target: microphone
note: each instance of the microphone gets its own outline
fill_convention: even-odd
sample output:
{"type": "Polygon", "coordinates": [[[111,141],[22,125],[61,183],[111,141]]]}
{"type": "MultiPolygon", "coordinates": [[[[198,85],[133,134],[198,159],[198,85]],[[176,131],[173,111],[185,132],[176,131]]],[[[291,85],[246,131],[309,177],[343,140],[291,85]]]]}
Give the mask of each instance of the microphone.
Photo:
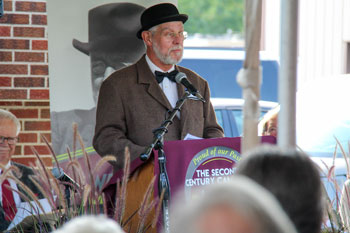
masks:
{"type": "Polygon", "coordinates": [[[62,168],[60,168],[54,167],[51,171],[53,176],[60,181],[63,182],[69,183],[76,187],[76,188],[80,188],[80,185],[76,182],[64,172],[62,168]]]}
{"type": "Polygon", "coordinates": [[[178,72],[178,74],[176,74],[175,79],[177,83],[180,83],[185,86],[190,93],[195,96],[199,99],[204,102],[206,102],[204,98],[203,98],[199,92],[192,84],[187,78],[186,74],[182,72],[178,72]]]}

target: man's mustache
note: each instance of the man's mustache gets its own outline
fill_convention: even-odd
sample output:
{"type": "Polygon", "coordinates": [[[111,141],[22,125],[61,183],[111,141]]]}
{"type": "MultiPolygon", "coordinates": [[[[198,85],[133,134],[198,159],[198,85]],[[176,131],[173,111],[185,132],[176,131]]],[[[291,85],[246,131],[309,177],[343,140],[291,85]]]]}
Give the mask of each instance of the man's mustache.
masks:
{"type": "Polygon", "coordinates": [[[177,46],[173,46],[173,47],[169,49],[169,53],[174,50],[179,50],[179,49],[183,50],[183,47],[180,45],[175,45],[177,46]]]}

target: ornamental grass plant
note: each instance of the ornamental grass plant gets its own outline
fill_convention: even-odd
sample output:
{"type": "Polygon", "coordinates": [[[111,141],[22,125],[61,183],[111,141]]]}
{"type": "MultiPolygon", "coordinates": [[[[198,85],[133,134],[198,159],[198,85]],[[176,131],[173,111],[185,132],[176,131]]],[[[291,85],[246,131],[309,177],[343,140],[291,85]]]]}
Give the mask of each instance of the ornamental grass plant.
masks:
{"type": "Polygon", "coordinates": [[[350,168],[349,164],[350,158],[350,141],[348,144],[349,151],[346,151],[337,138],[335,138],[336,142],[335,149],[333,155],[333,162],[330,168],[324,162],[324,164],[327,169],[327,174],[324,174],[328,181],[332,184],[333,192],[335,193],[335,197],[331,200],[328,195],[325,195],[326,199],[326,216],[325,220],[323,224],[322,233],[341,233],[350,232],[350,168]],[[336,173],[335,174],[336,167],[335,162],[339,149],[346,164],[346,178],[344,184],[339,184],[336,173]]]}
{"type": "MultiPolygon", "coordinates": [[[[32,149],[37,158],[36,163],[29,166],[34,170],[34,175],[31,179],[41,192],[48,202],[52,211],[46,214],[39,214],[40,210],[44,213],[44,208],[35,194],[12,174],[20,172],[14,167],[3,169],[3,173],[0,177],[0,183],[7,178],[12,178],[17,184],[23,188],[24,192],[17,191],[21,198],[29,203],[36,203],[32,206],[35,211],[31,217],[34,224],[34,228],[30,230],[22,226],[13,229],[11,232],[50,232],[55,229],[60,227],[68,221],[77,216],[91,214],[95,215],[102,214],[107,215],[106,197],[100,188],[96,188],[95,181],[96,176],[105,163],[116,161],[115,156],[105,156],[96,164],[91,164],[88,153],[85,150],[84,144],[77,130],[77,126],[73,124],[74,138],[73,148],[72,152],[67,148],[69,160],[67,167],[74,180],[78,183],[79,187],[67,182],[61,182],[52,175],[51,168],[46,167],[43,161],[33,146],[32,149]],[[76,142],[80,143],[83,153],[85,165],[88,169],[87,174],[83,170],[82,165],[77,159],[76,152],[76,142]]],[[[346,151],[337,139],[333,156],[333,164],[329,167],[325,164],[327,172],[323,174],[332,185],[335,196],[332,200],[326,194],[326,208],[325,218],[322,228],[322,233],[341,233],[350,232],[350,168],[349,164],[350,158],[350,143],[348,143],[349,151],[346,151]],[[347,170],[346,175],[346,180],[342,188],[338,182],[335,172],[335,160],[339,149],[345,161],[347,170]]],[[[125,150],[124,171],[124,175],[116,184],[117,194],[114,203],[114,210],[113,219],[120,224],[126,232],[130,232],[130,222],[131,218],[137,215],[139,219],[137,232],[146,232],[148,229],[156,227],[161,207],[162,196],[159,198],[152,198],[154,188],[155,176],[149,185],[139,209],[134,212],[131,216],[125,216],[126,200],[127,194],[127,184],[129,180],[130,166],[130,153],[127,147],[125,150]],[[156,213],[153,220],[150,224],[146,224],[146,219],[154,208],[156,213]]],[[[55,153],[47,140],[44,136],[43,138],[55,161],[54,166],[60,167],[55,153]]]]}
{"type": "MultiPolygon", "coordinates": [[[[46,166],[33,146],[32,149],[37,159],[35,163],[30,165],[34,172],[34,176],[31,179],[46,199],[52,211],[49,213],[39,214],[40,212],[45,212],[43,207],[35,194],[12,174],[17,171],[12,166],[8,169],[4,169],[3,173],[0,177],[0,182],[6,178],[12,178],[17,184],[23,188],[24,192],[18,192],[22,199],[30,203],[34,203],[33,207],[34,212],[30,213],[31,222],[34,222],[34,228],[29,230],[23,225],[13,228],[11,232],[50,232],[60,227],[72,218],[82,215],[107,215],[106,197],[102,190],[96,187],[95,182],[96,176],[105,163],[116,161],[115,156],[105,156],[96,164],[91,164],[88,153],[85,150],[84,144],[77,130],[77,126],[73,124],[74,137],[73,152],[67,149],[69,160],[67,167],[74,181],[78,184],[77,186],[68,182],[60,181],[53,176],[51,169],[46,166]],[[88,171],[84,173],[82,166],[78,161],[75,153],[77,140],[83,150],[84,161],[88,171]]],[[[134,215],[138,215],[139,221],[138,232],[144,232],[151,227],[155,228],[160,211],[159,198],[152,198],[154,186],[155,176],[149,187],[140,206],[131,216],[125,216],[126,201],[127,193],[127,186],[130,170],[130,153],[127,147],[125,151],[124,170],[124,174],[121,180],[117,180],[117,194],[114,203],[115,207],[113,217],[127,233],[129,228],[130,220],[134,215]],[[151,224],[146,224],[146,220],[152,209],[156,209],[156,214],[151,224]]],[[[55,161],[54,166],[60,167],[55,153],[47,140],[44,136],[42,138],[45,142],[51,153],[55,161]]]]}

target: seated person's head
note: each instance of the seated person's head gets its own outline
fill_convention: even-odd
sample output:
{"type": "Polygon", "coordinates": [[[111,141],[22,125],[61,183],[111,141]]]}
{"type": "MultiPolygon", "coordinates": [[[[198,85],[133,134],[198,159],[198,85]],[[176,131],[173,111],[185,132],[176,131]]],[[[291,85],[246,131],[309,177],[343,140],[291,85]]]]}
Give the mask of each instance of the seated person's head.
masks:
{"type": "Polygon", "coordinates": [[[301,152],[296,150],[284,150],[272,145],[259,147],[252,151],[248,152],[238,164],[236,168],[236,174],[244,175],[254,180],[272,193],[277,198],[281,205],[294,223],[299,233],[316,233],[320,232],[323,213],[322,185],[319,171],[316,166],[308,156],[301,152]]]}
{"type": "Polygon", "coordinates": [[[20,131],[20,123],[16,116],[10,112],[2,109],[0,109],[0,163],[2,166],[6,166],[11,159],[12,155],[16,152],[15,151],[16,144],[18,140],[18,135],[20,131]]]}
{"type": "Polygon", "coordinates": [[[196,192],[193,199],[187,202],[181,198],[176,199],[171,206],[173,211],[170,216],[170,232],[175,233],[270,233],[282,233],[286,232],[291,233],[296,232],[294,226],[282,209],[275,198],[265,189],[253,181],[243,176],[234,176],[230,182],[206,186],[196,192]]]}
{"type": "Polygon", "coordinates": [[[272,109],[266,113],[260,121],[258,125],[259,133],[259,135],[266,136],[273,136],[277,137],[277,129],[278,119],[278,115],[280,108],[279,104],[278,106],[272,109]]]}

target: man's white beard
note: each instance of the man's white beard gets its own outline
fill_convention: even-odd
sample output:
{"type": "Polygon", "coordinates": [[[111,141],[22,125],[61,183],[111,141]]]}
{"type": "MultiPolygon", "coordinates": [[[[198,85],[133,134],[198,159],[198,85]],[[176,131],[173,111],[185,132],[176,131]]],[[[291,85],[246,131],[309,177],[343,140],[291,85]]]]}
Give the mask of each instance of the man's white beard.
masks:
{"type": "Polygon", "coordinates": [[[180,45],[175,46],[170,49],[167,54],[163,54],[161,53],[157,43],[153,43],[152,46],[153,49],[158,59],[159,59],[165,64],[169,65],[173,65],[177,64],[182,60],[182,53],[181,55],[181,57],[178,59],[172,58],[170,54],[171,51],[176,49],[180,49],[182,50],[181,54],[182,52],[183,54],[183,47],[180,45]]]}

